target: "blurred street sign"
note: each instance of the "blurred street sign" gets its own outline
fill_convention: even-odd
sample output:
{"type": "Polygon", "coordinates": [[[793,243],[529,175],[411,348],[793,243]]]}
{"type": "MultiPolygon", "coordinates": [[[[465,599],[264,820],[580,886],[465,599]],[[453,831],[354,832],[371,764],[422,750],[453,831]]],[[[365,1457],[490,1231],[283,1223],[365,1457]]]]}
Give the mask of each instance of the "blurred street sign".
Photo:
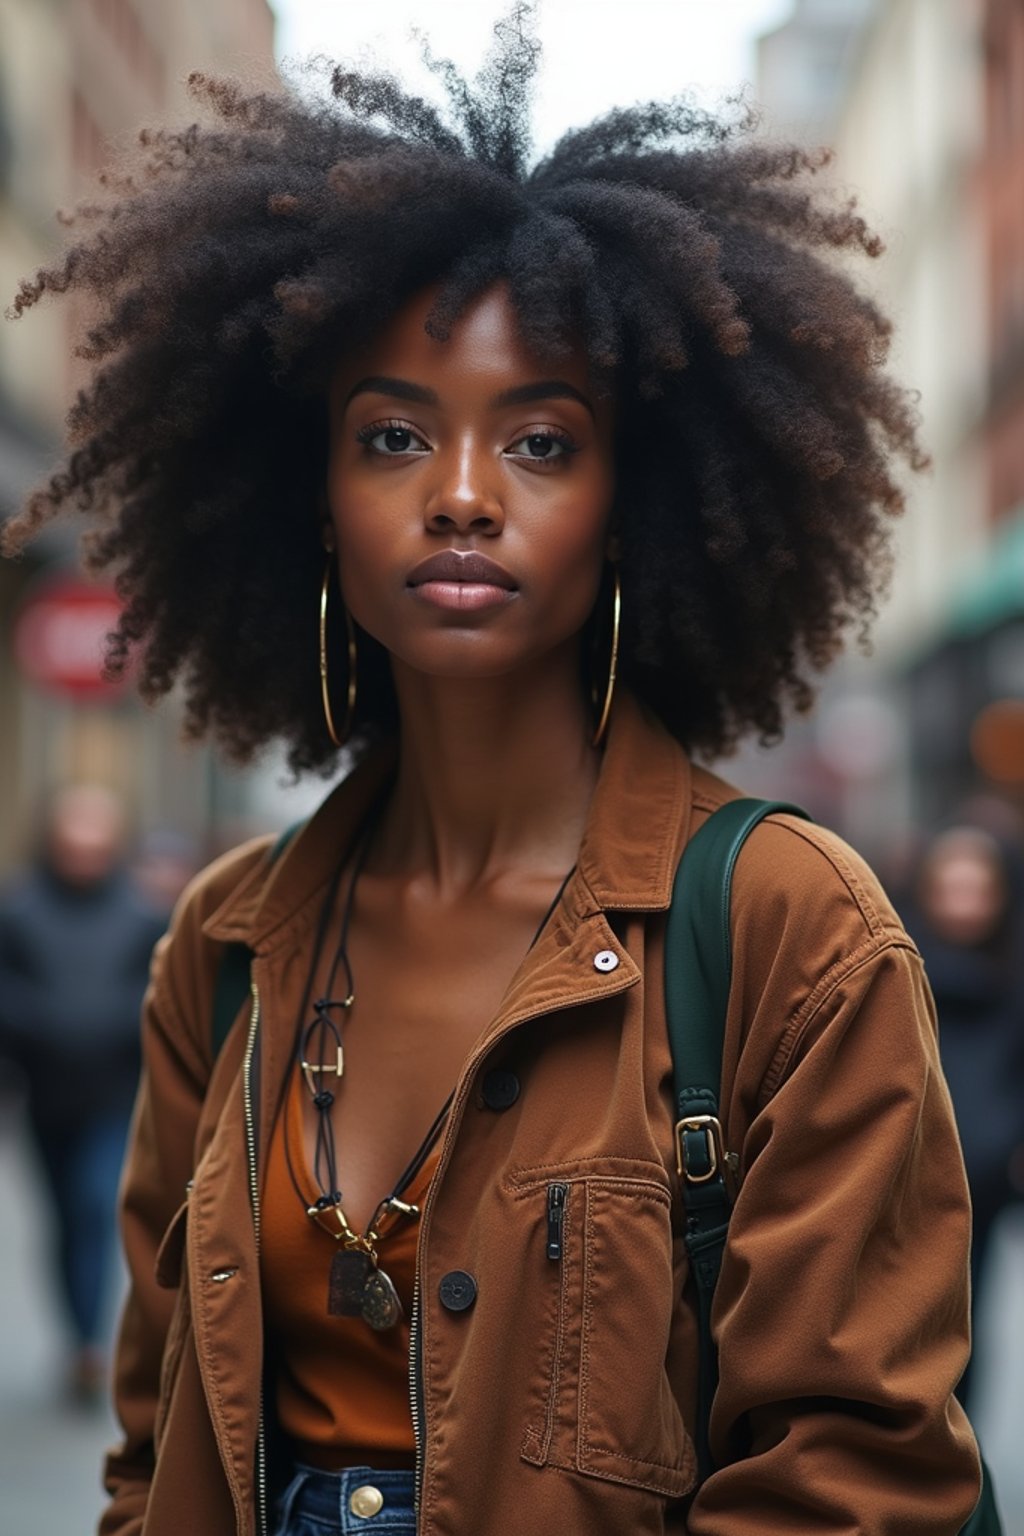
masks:
{"type": "Polygon", "coordinates": [[[14,656],[25,679],[49,694],[81,701],[106,702],[124,692],[126,681],[111,682],[102,675],[107,636],[116,625],[123,607],[113,590],[72,576],[61,576],[34,590],[19,609],[14,625],[14,656]]]}

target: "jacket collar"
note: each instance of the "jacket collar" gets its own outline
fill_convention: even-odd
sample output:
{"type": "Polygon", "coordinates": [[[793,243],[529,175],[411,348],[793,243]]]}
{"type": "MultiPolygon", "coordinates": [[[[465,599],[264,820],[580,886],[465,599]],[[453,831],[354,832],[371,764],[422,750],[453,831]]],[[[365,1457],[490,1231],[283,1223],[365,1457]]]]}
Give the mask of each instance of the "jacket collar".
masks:
{"type": "MultiPolygon", "coordinates": [[[[627,692],[621,689],[613,708],[605,754],[581,844],[576,877],[565,894],[581,916],[596,910],[658,911],[669,907],[676,864],[689,833],[692,770],[686,755],[657,719],[627,692]]],[[[394,770],[394,747],[374,749],[329,796],[295,836],[271,868],[261,860],[205,922],[202,931],[214,940],[242,943],[258,954],[270,953],[314,921],[329,882],[378,795],[383,791],[394,770]]]]}
{"type": "Polygon", "coordinates": [[[618,694],[611,718],[607,747],[580,848],[578,870],[602,910],[664,910],[669,907],[677,862],[689,833],[691,801],[691,767],[686,754],[657,718],[624,689],[618,694]]]}

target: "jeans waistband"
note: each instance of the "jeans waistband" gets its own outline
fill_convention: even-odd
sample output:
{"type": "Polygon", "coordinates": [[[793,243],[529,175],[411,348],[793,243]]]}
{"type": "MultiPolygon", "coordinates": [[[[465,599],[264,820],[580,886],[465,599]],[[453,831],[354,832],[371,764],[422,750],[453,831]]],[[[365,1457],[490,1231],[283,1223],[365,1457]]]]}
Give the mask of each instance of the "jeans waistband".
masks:
{"type": "Polygon", "coordinates": [[[404,1536],[415,1531],[414,1496],[414,1473],[410,1470],[355,1467],[336,1472],[327,1472],[296,1463],[294,1476],[281,1499],[277,1529],[284,1534],[291,1529],[289,1522],[304,1518],[321,1524],[327,1532],[335,1532],[342,1536],[390,1532],[394,1536],[404,1536]]]}

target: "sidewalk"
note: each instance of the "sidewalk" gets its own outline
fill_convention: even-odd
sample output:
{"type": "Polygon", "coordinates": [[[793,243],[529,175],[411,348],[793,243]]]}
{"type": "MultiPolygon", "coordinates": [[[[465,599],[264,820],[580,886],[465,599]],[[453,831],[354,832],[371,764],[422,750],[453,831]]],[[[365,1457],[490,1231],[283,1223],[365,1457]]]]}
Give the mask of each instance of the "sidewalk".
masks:
{"type": "Polygon", "coordinates": [[[36,1207],[38,1188],[20,1133],[20,1122],[12,1122],[10,1099],[0,1101],[0,1230],[4,1234],[0,1252],[0,1533],[4,1536],[92,1536],[104,1499],[99,1478],[102,1453],[117,1435],[110,1411],[75,1408],[61,1402],[61,1356],[57,1309],[45,1251],[46,1227],[36,1207]]]}
{"type": "MultiPolygon", "coordinates": [[[[0,1122],[0,1230],[5,1235],[0,1251],[0,1536],[92,1536],[103,1501],[99,1480],[100,1458],[117,1433],[107,1412],[89,1413],[63,1406],[60,1400],[60,1354],[51,1284],[44,1254],[45,1230],[35,1208],[36,1184],[15,1125],[0,1122]]],[[[986,1328],[978,1342],[980,1382],[984,1395],[976,1426],[993,1470],[1003,1512],[1006,1536],[1024,1536],[1024,1459],[1020,1452],[1020,1427],[1024,1420],[1024,1213],[1000,1235],[986,1328]]]]}

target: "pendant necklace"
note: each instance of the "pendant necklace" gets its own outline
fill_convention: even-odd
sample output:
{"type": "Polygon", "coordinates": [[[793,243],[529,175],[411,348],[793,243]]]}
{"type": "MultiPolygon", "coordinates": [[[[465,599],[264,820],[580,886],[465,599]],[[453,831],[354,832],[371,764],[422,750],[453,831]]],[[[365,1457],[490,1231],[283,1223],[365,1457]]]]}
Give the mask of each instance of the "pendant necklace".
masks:
{"type": "MultiPolygon", "coordinates": [[[[284,1149],[289,1175],[308,1217],[339,1244],[328,1273],[327,1313],[339,1317],[360,1317],[373,1329],[383,1331],[396,1326],[405,1314],[394,1283],[379,1263],[378,1250],[389,1219],[417,1219],[421,1209],[401,1198],[418,1175],[443,1128],[455,1094],[452,1090],[391,1193],[379,1202],[362,1234],[352,1228],[345,1214],[337,1170],[332,1110],[345,1068],[342,1023],[356,997],[347,944],[356,886],[366,861],[373,833],[382,807],[379,803],[368,820],[354,857],[341,922],[341,929],[324,994],[312,1004],[314,1017],[297,1035],[297,1064],[317,1114],[317,1130],[312,1172],[320,1193],[310,1206],[295,1175],[287,1134],[288,1116],[284,1121],[284,1149]],[[342,998],[331,997],[339,966],[344,969],[346,990],[342,998]]],[[[348,852],[332,881],[321,914],[300,1014],[306,1017],[313,982],[348,852]]],[[[554,911],[576,865],[565,876],[530,942],[531,950],[554,911]]]]}
{"type": "MultiPolygon", "coordinates": [[[[308,1217],[339,1244],[330,1266],[327,1300],[328,1315],[360,1317],[376,1330],[390,1329],[400,1321],[404,1313],[395,1286],[377,1260],[381,1224],[388,1214],[418,1217],[418,1208],[401,1200],[401,1192],[420,1168],[443,1123],[448,1107],[447,1102],[393,1193],[378,1204],[364,1233],[355,1232],[345,1215],[337,1172],[334,1135],[331,1113],[344,1071],[344,1047],[341,1022],[355,1000],[354,982],[346,947],[357,881],[365,863],[380,806],[369,819],[356,850],[342,916],[340,938],[333,957],[325,994],[313,1003],[314,1020],[298,1034],[297,1064],[318,1117],[312,1173],[320,1193],[309,1206],[295,1174],[287,1132],[287,1111],[284,1123],[284,1149],[289,1175],[308,1217]],[[339,966],[344,968],[346,987],[343,997],[331,997],[339,966]]],[[[312,982],[324,944],[330,915],[334,908],[346,853],[325,899],[300,1017],[305,1017],[312,982]]]]}

